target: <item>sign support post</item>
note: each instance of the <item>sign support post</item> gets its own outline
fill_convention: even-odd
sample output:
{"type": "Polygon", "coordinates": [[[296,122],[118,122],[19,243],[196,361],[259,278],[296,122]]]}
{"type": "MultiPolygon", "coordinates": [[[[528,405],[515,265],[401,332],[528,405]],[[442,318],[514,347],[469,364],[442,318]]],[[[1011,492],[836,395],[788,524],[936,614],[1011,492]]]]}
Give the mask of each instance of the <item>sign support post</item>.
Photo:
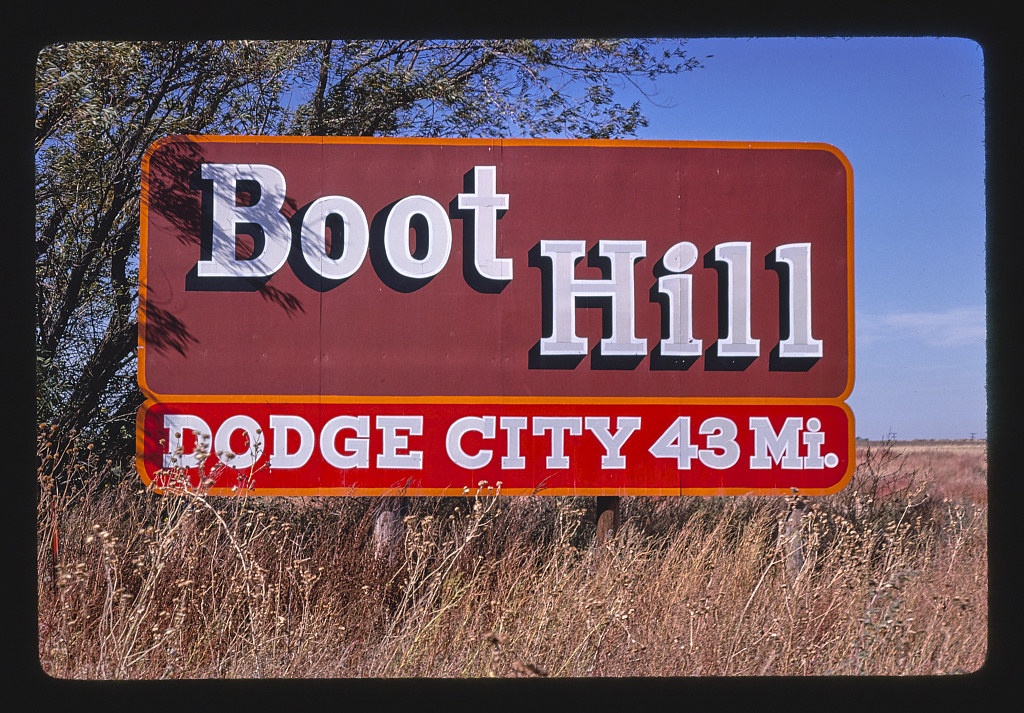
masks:
{"type": "Polygon", "coordinates": [[[607,542],[614,538],[619,529],[620,521],[619,509],[620,505],[620,496],[597,496],[597,524],[595,540],[595,548],[601,548],[607,542]]]}

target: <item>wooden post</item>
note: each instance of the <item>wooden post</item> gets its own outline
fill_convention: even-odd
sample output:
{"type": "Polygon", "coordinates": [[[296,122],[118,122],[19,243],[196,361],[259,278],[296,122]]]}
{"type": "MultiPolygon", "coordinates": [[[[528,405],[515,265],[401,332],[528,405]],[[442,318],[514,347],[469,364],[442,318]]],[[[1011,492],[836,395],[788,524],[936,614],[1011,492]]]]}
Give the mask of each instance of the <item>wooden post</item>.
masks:
{"type": "Polygon", "coordinates": [[[405,531],[404,519],[408,511],[408,498],[404,497],[388,497],[382,509],[375,519],[373,535],[374,551],[374,560],[381,564],[392,563],[403,543],[405,531]]]}
{"type": "Polygon", "coordinates": [[[796,496],[786,518],[780,527],[785,558],[785,566],[788,583],[793,586],[803,567],[804,561],[802,547],[802,520],[805,510],[805,501],[803,497],[796,496]]]}
{"type": "Polygon", "coordinates": [[[600,548],[609,540],[614,537],[619,528],[619,496],[597,496],[597,528],[595,540],[595,547],[600,548]]]}

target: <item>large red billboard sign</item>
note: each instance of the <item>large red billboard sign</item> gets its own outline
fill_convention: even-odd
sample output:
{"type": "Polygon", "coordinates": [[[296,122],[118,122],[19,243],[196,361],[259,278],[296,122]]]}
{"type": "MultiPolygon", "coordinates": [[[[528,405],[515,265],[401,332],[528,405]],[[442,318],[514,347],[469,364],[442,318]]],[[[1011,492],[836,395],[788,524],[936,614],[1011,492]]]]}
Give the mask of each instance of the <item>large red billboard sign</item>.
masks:
{"type": "Polygon", "coordinates": [[[507,494],[652,494],[829,493],[844,487],[854,467],[853,416],[845,402],[853,382],[852,172],[844,156],[829,145],[625,141],[296,138],[179,136],[159,141],[148,152],[143,168],[139,383],[147,398],[138,418],[138,465],[143,481],[159,486],[168,475],[210,478],[214,494],[459,494],[485,480],[507,494]]]}

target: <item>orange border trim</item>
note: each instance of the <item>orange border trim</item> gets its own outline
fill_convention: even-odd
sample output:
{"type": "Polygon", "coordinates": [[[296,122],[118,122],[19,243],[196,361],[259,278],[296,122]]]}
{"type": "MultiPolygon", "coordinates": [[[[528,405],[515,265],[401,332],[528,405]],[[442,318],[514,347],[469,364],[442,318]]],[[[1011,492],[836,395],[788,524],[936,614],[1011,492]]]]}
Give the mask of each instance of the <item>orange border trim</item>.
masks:
{"type": "MultiPolygon", "coordinates": [[[[854,415],[846,402],[853,390],[855,375],[854,215],[853,167],[846,155],[834,145],[822,142],[757,142],[625,139],[553,139],[275,136],[251,135],[184,135],[168,135],[153,142],[144,154],[141,165],[139,282],[137,383],[147,400],[138,410],[136,430],[136,463],[141,477],[148,487],[152,484],[143,465],[142,419],[150,404],[160,401],[216,402],[230,400],[246,403],[287,403],[506,404],[671,404],[684,405],[707,404],[839,405],[848,415],[849,468],[840,482],[829,488],[803,491],[804,495],[825,495],[840,491],[847,485],[855,468],[856,449],[854,415]],[[847,320],[848,326],[847,377],[845,389],[835,398],[755,397],[545,397],[523,396],[382,396],[265,395],[223,394],[213,395],[157,394],[145,384],[145,339],[148,267],[149,166],[152,155],[164,145],[178,142],[202,143],[335,144],[369,144],[459,146],[582,146],[616,148],[707,148],[731,150],[779,149],[825,151],[834,155],[845,168],[847,197],[847,320]]],[[[575,496],[601,495],[789,495],[789,490],[771,489],[719,488],[697,489],[590,488],[580,489],[557,488],[545,490],[508,489],[501,492],[506,495],[537,494],[575,496]]],[[[379,496],[401,494],[427,496],[462,495],[461,489],[456,493],[436,488],[413,489],[375,488],[270,489],[249,492],[255,495],[334,495],[379,496]]],[[[237,491],[215,487],[208,492],[212,495],[238,495],[237,491]]]]}

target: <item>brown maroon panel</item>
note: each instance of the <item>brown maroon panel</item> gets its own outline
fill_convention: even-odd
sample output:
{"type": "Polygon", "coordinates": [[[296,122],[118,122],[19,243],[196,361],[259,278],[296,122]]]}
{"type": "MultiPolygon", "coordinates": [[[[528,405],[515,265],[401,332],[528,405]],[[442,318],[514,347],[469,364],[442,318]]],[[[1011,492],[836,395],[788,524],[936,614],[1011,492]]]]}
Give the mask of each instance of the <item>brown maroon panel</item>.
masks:
{"type": "MultiPolygon", "coordinates": [[[[730,145],[675,142],[347,141],[339,139],[249,140],[181,137],[160,142],[152,151],[144,180],[143,284],[140,383],[151,395],[537,397],[765,397],[838,398],[851,387],[849,182],[853,179],[839,153],[821,145],[730,145]],[[324,286],[300,277],[302,255],[295,237],[290,262],[257,286],[218,282],[216,289],[193,277],[209,221],[200,174],[202,163],[270,164],[285,175],[287,199],[280,212],[291,219],[317,198],[334,194],[357,202],[371,225],[370,253],[353,277],[324,286]],[[645,240],[646,256],[634,265],[635,336],[647,340],[646,355],[630,360],[599,359],[593,352],[602,336],[603,310],[594,305],[576,307],[576,333],[589,341],[589,353],[576,363],[535,358],[544,327],[546,260],[536,258],[539,242],[584,239],[589,251],[600,240],[645,240]],[[453,242],[446,266],[428,282],[409,285],[389,274],[379,231],[389,206],[411,194],[431,197],[448,210],[453,242]],[[464,179],[476,166],[496,166],[498,193],[509,195],[509,208],[497,221],[497,256],[513,260],[513,278],[503,285],[481,285],[466,276],[464,238],[472,218],[457,211],[457,194],[472,191],[464,179]],[[700,258],[692,268],[694,337],[703,340],[704,355],[688,362],[655,358],[663,332],[662,306],[656,288],[658,263],[667,249],[683,240],[697,245],[700,258]],[[823,341],[823,358],[787,360],[772,357],[780,341],[780,285],[784,275],[766,258],[780,245],[812,243],[812,336],[823,341]],[[760,356],[744,361],[715,359],[710,351],[720,335],[721,264],[713,262],[715,245],[736,241],[751,243],[751,335],[760,341],[760,356]]],[[[601,279],[602,268],[583,259],[576,267],[577,280],[601,279]]]]}

